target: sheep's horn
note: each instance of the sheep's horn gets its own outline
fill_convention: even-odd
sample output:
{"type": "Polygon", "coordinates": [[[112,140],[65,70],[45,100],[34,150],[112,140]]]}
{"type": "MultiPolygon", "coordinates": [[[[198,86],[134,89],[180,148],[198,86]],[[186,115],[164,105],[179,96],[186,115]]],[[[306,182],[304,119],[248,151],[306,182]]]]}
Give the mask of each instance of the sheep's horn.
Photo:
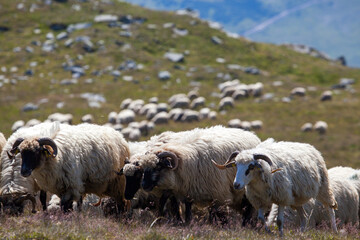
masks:
{"type": "Polygon", "coordinates": [[[158,154],[157,155],[158,158],[161,159],[169,157],[172,159],[171,163],[173,164],[172,168],[170,169],[175,170],[178,166],[179,161],[177,156],[173,153],[168,151],[163,151],[165,152],[162,152],[158,154]]]}
{"type": "Polygon", "coordinates": [[[253,157],[254,160],[258,160],[260,159],[266,161],[271,167],[273,164],[269,157],[265,155],[261,154],[254,154],[253,157]]]}
{"type": "Polygon", "coordinates": [[[224,169],[234,167],[236,166],[236,162],[234,161],[228,162],[222,165],[221,164],[217,164],[214,160],[212,160],[213,164],[218,168],[223,170],[224,169]]]}
{"type": "Polygon", "coordinates": [[[41,138],[37,140],[40,145],[40,146],[45,145],[49,145],[53,150],[53,157],[56,157],[58,150],[56,144],[53,139],[46,137],[45,138],[41,138]]]}
{"type": "Polygon", "coordinates": [[[232,159],[236,157],[240,152],[241,151],[234,151],[229,157],[227,161],[226,161],[224,165],[228,164],[231,160],[232,162],[232,159]]]}
{"type": "Polygon", "coordinates": [[[7,153],[9,158],[12,159],[13,159],[18,152],[18,147],[24,140],[24,138],[18,138],[14,143],[12,148],[9,153],[8,151],[7,153]]]}

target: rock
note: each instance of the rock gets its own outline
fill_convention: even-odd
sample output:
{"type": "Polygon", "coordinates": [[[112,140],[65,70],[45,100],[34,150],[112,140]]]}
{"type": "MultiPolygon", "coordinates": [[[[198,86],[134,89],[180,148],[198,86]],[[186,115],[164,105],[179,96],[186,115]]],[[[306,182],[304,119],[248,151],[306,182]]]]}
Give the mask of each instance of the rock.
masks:
{"type": "Polygon", "coordinates": [[[171,76],[170,72],[166,71],[160,71],[158,74],[158,78],[161,80],[167,80],[171,78],[171,76]]]}
{"type": "Polygon", "coordinates": [[[6,26],[0,26],[0,33],[6,32],[10,30],[10,28],[6,26]]]}
{"type": "Polygon", "coordinates": [[[184,36],[188,35],[189,31],[187,29],[173,28],[173,33],[180,36],[184,36]]]}
{"type": "Polygon", "coordinates": [[[173,62],[183,62],[184,60],[184,55],[180,53],[166,52],[168,53],[165,53],[164,57],[173,62]]]}
{"type": "Polygon", "coordinates": [[[110,22],[117,21],[118,19],[118,17],[114,15],[106,14],[102,14],[104,15],[99,15],[95,16],[94,21],[97,22],[110,22]]]}
{"type": "Polygon", "coordinates": [[[92,23],[86,22],[85,23],[81,23],[71,24],[67,27],[67,32],[71,33],[72,32],[76,30],[81,30],[89,28],[92,26],[92,23]]]}
{"type": "Polygon", "coordinates": [[[215,44],[219,45],[223,44],[223,42],[220,38],[216,36],[212,36],[211,39],[211,41],[215,44]]]}
{"type": "Polygon", "coordinates": [[[27,112],[27,111],[31,111],[38,110],[38,106],[32,103],[27,103],[22,109],[22,111],[27,112]]]}
{"type": "Polygon", "coordinates": [[[56,36],[57,41],[58,40],[63,40],[67,38],[68,38],[68,33],[66,32],[62,32],[60,33],[56,36]]]}
{"type": "Polygon", "coordinates": [[[67,25],[62,23],[51,23],[53,24],[49,24],[51,25],[49,26],[51,30],[56,31],[66,30],[67,29],[67,25]]]}

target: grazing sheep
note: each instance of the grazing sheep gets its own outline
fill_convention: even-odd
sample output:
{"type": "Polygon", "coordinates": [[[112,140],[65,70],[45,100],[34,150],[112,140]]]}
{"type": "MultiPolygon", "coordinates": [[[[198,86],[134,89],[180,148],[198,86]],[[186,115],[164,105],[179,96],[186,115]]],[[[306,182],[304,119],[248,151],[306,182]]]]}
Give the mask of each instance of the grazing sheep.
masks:
{"type": "Polygon", "coordinates": [[[328,124],[326,122],[322,121],[317,121],[314,125],[314,130],[318,132],[318,133],[322,135],[326,133],[328,128],[328,124]]]}
{"type": "Polygon", "coordinates": [[[171,108],[188,108],[190,104],[190,100],[187,96],[186,94],[180,93],[181,94],[176,94],[172,96],[168,99],[168,102],[171,108]]]}
{"type": "Polygon", "coordinates": [[[193,100],[192,101],[190,105],[191,110],[192,109],[196,109],[196,108],[205,106],[205,98],[203,97],[198,97],[193,100]]]}
{"type": "Polygon", "coordinates": [[[156,114],[151,120],[154,124],[167,124],[169,120],[169,114],[166,112],[160,112],[156,114]]]}
{"type": "Polygon", "coordinates": [[[193,110],[187,109],[185,109],[182,116],[180,120],[182,122],[189,122],[198,121],[200,120],[199,116],[199,112],[193,110]]]}
{"type": "Polygon", "coordinates": [[[321,96],[320,100],[323,101],[327,101],[332,100],[332,91],[328,90],[326,91],[324,91],[321,96]]]}
{"type": "Polygon", "coordinates": [[[26,122],[25,127],[31,127],[41,123],[41,121],[37,119],[30,119],[30,120],[26,122]]]}
{"type": "Polygon", "coordinates": [[[291,95],[292,96],[298,96],[302,97],[305,96],[306,92],[306,89],[302,87],[297,87],[293,89],[292,88],[291,95]]]}
{"type": "Polygon", "coordinates": [[[233,98],[229,97],[224,97],[226,98],[221,99],[219,103],[219,110],[223,110],[228,107],[232,108],[233,106],[234,108],[234,102],[233,98]]]}
{"type": "Polygon", "coordinates": [[[118,113],[114,111],[113,111],[109,113],[108,116],[108,123],[115,124],[116,124],[117,118],[118,113]]]}
{"type": "Polygon", "coordinates": [[[307,132],[312,131],[313,127],[313,124],[311,123],[306,123],[302,125],[301,130],[303,132],[307,132]]]}
{"type": "MultiPolygon", "coordinates": [[[[201,129],[197,128],[192,130],[175,133],[171,132],[167,132],[160,135],[155,139],[150,139],[148,150],[145,154],[135,156],[138,160],[138,165],[144,169],[144,176],[142,182],[142,187],[145,191],[170,192],[178,199],[185,202],[193,201],[194,205],[205,206],[213,205],[215,209],[221,205],[227,203],[236,210],[243,211],[242,201],[244,196],[243,192],[239,192],[231,190],[232,180],[235,176],[235,170],[222,171],[212,168],[211,159],[215,159],[221,161],[236,149],[247,149],[255,146],[261,141],[255,134],[238,129],[226,128],[222,126],[216,126],[211,128],[201,129]]],[[[188,222],[192,217],[188,217],[188,222]]]]}
{"type": "Polygon", "coordinates": [[[92,114],[88,114],[84,115],[81,119],[81,122],[84,123],[92,123],[94,122],[94,118],[92,114]]]}
{"type": "Polygon", "coordinates": [[[251,128],[255,130],[257,130],[262,129],[263,125],[263,122],[260,120],[253,120],[255,121],[251,121],[251,128]]]}
{"type": "Polygon", "coordinates": [[[24,177],[32,176],[36,181],[41,189],[58,195],[61,199],[61,206],[64,211],[68,211],[72,206],[72,201],[79,201],[82,195],[89,193],[93,193],[99,196],[107,195],[115,198],[119,204],[123,204],[124,184],[124,178],[116,175],[115,171],[119,171],[124,165],[125,158],[129,157],[129,152],[128,145],[120,133],[112,128],[85,123],[75,126],[60,124],[56,122],[50,125],[45,125],[39,124],[38,126],[48,129],[49,133],[45,135],[40,131],[34,131],[33,135],[29,137],[20,135],[16,140],[11,150],[8,152],[9,156],[15,157],[17,153],[21,153],[22,162],[21,167],[21,175],[24,177]]]}
{"type": "Polygon", "coordinates": [[[23,120],[19,120],[15,122],[14,122],[11,128],[12,132],[15,132],[19,129],[25,126],[25,122],[23,120]]]}
{"type": "MultiPolygon", "coordinates": [[[[339,224],[349,224],[347,223],[357,224],[359,218],[358,214],[359,210],[359,195],[357,190],[349,178],[352,175],[345,171],[341,171],[340,167],[336,167],[328,170],[329,180],[330,185],[333,192],[336,200],[339,205],[339,209],[335,213],[336,218],[340,220],[339,224]]],[[[310,216],[308,227],[315,227],[319,225],[323,222],[327,220],[326,214],[322,205],[318,200],[312,199],[310,201],[303,205],[303,207],[307,215],[310,216]]],[[[290,208],[286,208],[284,215],[287,221],[297,226],[300,225],[300,218],[296,214],[294,210],[290,208]]],[[[274,222],[278,211],[278,205],[273,204],[271,211],[269,215],[268,222],[270,223],[274,222]]]]}
{"type": "Polygon", "coordinates": [[[131,122],[135,121],[135,112],[133,110],[127,109],[123,109],[125,110],[120,111],[117,117],[117,123],[123,124],[127,124],[131,122]]]}
{"type": "MultiPolygon", "coordinates": [[[[0,194],[0,201],[5,209],[8,209],[9,212],[16,215],[23,212],[25,204],[24,200],[30,200],[32,204],[32,212],[36,212],[36,202],[35,197],[39,192],[40,188],[33,177],[25,178],[20,174],[21,164],[21,157],[18,155],[13,159],[9,157],[8,153],[16,141],[20,137],[31,137],[35,136],[39,133],[46,135],[48,131],[43,126],[50,126],[52,123],[43,123],[32,127],[26,128],[22,128],[15,132],[10,136],[5,144],[1,153],[0,166],[1,171],[0,194]]],[[[46,208],[46,193],[42,190],[40,193],[40,200],[44,211],[46,208]]]]}
{"type": "Polygon", "coordinates": [[[54,113],[53,113],[48,116],[48,121],[49,119],[52,123],[53,122],[57,121],[64,124],[67,124],[71,125],[73,120],[73,115],[71,114],[54,113]]]}
{"type": "Polygon", "coordinates": [[[241,128],[241,120],[239,119],[232,119],[228,121],[228,127],[233,128],[241,128]]]}
{"type": "Polygon", "coordinates": [[[272,203],[276,203],[279,207],[277,219],[280,235],[283,235],[284,206],[290,206],[296,209],[301,219],[301,229],[305,230],[306,218],[303,205],[312,198],[318,199],[328,211],[331,221],[331,226],[333,231],[337,231],[334,211],[337,207],[337,203],[329,184],[328,175],[325,163],[319,151],[309,144],[292,142],[276,142],[272,139],[269,139],[250,150],[245,150],[232,154],[225,165],[219,165],[214,162],[217,167],[223,169],[236,166],[237,170],[236,176],[234,182],[234,188],[240,190],[246,189],[246,195],[250,202],[258,211],[258,217],[265,226],[266,231],[270,230],[265,222],[264,211],[270,210],[272,203]]]}
{"type": "Polygon", "coordinates": [[[131,155],[130,162],[129,160],[125,161],[125,165],[121,170],[119,174],[123,174],[126,178],[125,197],[126,199],[131,200],[131,205],[132,209],[141,208],[157,209],[159,212],[159,216],[165,216],[164,208],[166,201],[170,197],[172,214],[176,217],[179,222],[181,219],[179,209],[179,205],[176,198],[169,193],[164,194],[162,197],[160,193],[158,194],[150,193],[138,188],[140,188],[140,181],[143,175],[143,169],[139,166],[137,156],[143,154],[147,151],[148,143],[144,141],[142,142],[129,142],[130,155],[131,155]]]}
{"type": "Polygon", "coordinates": [[[123,100],[120,105],[120,109],[124,109],[128,108],[128,107],[132,101],[132,99],[131,98],[127,98],[123,100]]]}

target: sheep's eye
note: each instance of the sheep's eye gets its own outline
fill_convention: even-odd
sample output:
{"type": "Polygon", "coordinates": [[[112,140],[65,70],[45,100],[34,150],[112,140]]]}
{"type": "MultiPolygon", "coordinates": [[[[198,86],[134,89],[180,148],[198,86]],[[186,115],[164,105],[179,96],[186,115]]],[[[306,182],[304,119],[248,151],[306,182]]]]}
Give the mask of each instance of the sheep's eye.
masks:
{"type": "Polygon", "coordinates": [[[251,172],[249,171],[254,169],[254,165],[252,164],[251,163],[248,167],[248,168],[245,173],[246,177],[249,173],[251,172]]]}

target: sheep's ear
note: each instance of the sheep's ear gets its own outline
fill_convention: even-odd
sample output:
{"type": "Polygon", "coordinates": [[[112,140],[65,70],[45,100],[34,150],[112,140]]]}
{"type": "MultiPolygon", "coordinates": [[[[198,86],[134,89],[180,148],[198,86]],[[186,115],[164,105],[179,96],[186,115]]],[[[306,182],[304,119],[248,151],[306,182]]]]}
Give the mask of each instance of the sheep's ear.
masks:
{"type": "Polygon", "coordinates": [[[54,152],[53,148],[49,145],[43,145],[43,151],[47,158],[54,157],[54,152]]]}

